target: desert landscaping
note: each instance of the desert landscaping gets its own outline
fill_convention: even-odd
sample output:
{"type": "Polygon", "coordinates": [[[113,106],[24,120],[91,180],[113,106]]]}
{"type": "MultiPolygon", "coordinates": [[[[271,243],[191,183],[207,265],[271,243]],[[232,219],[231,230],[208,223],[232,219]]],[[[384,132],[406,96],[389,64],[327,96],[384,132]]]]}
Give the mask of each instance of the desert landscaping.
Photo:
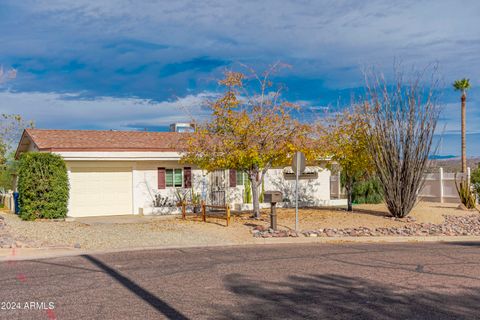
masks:
{"type": "MultiPolygon", "coordinates": [[[[467,210],[460,208],[458,204],[444,203],[420,202],[406,218],[395,218],[390,216],[385,204],[364,204],[355,206],[353,212],[348,212],[343,209],[305,209],[300,211],[300,218],[301,234],[307,236],[324,236],[329,237],[352,236],[418,236],[441,235],[445,236],[474,235],[480,235],[480,216],[477,210],[467,210]]],[[[254,235],[260,237],[290,236],[291,232],[284,231],[294,229],[295,213],[293,209],[278,210],[278,223],[280,227],[280,231],[276,233],[269,230],[267,224],[259,224],[254,235]]],[[[268,221],[268,211],[263,211],[264,221],[268,221]]]]}
{"type": "Polygon", "coordinates": [[[299,237],[371,237],[388,236],[392,237],[423,236],[467,236],[480,235],[480,214],[476,211],[460,210],[457,204],[446,204],[426,202],[420,202],[408,217],[402,219],[390,217],[384,204],[370,204],[356,205],[353,212],[348,212],[341,208],[307,208],[299,210],[300,232],[294,232],[295,210],[291,208],[277,208],[278,231],[269,230],[270,223],[269,210],[264,208],[260,219],[251,218],[251,213],[233,213],[231,223],[227,228],[223,214],[207,214],[207,222],[203,222],[200,215],[188,214],[185,220],[178,216],[127,216],[80,218],[73,221],[22,221],[15,214],[0,212],[0,245],[5,248],[18,247],[52,247],[103,250],[125,248],[143,248],[167,246],[200,246],[246,244],[256,243],[256,238],[299,237]]]}

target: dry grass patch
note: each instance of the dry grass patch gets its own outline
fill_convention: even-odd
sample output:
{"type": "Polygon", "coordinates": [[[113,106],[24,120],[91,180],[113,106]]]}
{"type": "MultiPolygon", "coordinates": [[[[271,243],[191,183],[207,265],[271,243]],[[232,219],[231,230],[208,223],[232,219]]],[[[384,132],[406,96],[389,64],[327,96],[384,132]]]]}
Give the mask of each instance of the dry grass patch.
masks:
{"type": "MultiPolygon", "coordinates": [[[[386,207],[384,204],[373,205],[369,204],[356,205],[353,212],[348,212],[342,208],[303,208],[299,209],[299,226],[300,230],[310,230],[326,228],[350,228],[365,227],[369,228],[390,227],[400,227],[409,223],[404,219],[394,219],[390,216],[386,207]]],[[[408,217],[414,218],[417,223],[427,223],[440,224],[444,222],[444,215],[465,216],[472,214],[472,212],[458,209],[458,204],[444,204],[438,203],[420,202],[414,209],[408,217]]],[[[295,225],[295,210],[292,208],[277,208],[278,226],[281,229],[294,229],[295,225]]],[[[254,225],[269,225],[269,217],[270,209],[262,210],[262,220],[248,219],[248,215],[242,215],[242,218],[237,217],[237,220],[254,225]]]]}

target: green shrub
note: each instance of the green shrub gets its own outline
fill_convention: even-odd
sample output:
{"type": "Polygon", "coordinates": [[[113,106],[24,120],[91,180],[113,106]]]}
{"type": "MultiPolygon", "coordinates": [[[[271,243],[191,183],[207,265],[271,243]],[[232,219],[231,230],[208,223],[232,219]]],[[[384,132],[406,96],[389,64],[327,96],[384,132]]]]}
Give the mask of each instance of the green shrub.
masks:
{"type": "Polygon", "coordinates": [[[352,200],[353,203],[360,204],[364,203],[371,204],[375,204],[383,202],[383,195],[381,187],[378,179],[374,177],[375,178],[370,178],[362,181],[356,182],[353,189],[352,200]]]}
{"type": "Polygon", "coordinates": [[[474,209],[476,206],[476,195],[472,188],[471,182],[466,179],[463,178],[458,182],[455,174],[455,183],[456,187],[461,203],[468,209],[474,209]]]}
{"type": "Polygon", "coordinates": [[[264,185],[264,180],[262,180],[261,188],[261,192],[259,198],[260,203],[263,203],[264,201],[265,190],[264,185]]]}
{"type": "Polygon", "coordinates": [[[475,191],[477,195],[477,198],[480,198],[480,163],[478,163],[478,167],[471,172],[471,182],[475,191]]]}
{"type": "Polygon", "coordinates": [[[245,188],[243,189],[245,190],[244,197],[244,203],[252,203],[252,193],[250,180],[247,178],[245,178],[244,183],[245,188]]]}
{"type": "Polygon", "coordinates": [[[13,174],[16,174],[18,170],[17,168],[18,166],[18,162],[15,158],[15,154],[13,152],[8,155],[6,159],[5,167],[4,165],[0,170],[0,188],[2,188],[6,190],[13,190],[13,174]]]}
{"type": "Polygon", "coordinates": [[[23,154],[20,159],[18,171],[18,182],[20,217],[25,220],[34,220],[37,218],[45,218],[49,219],[62,218],[66,216],[68,209],[69,185],[67,171],[64,160],[58,155],[47,153],[36,153],[32,152],[23,154]]]}

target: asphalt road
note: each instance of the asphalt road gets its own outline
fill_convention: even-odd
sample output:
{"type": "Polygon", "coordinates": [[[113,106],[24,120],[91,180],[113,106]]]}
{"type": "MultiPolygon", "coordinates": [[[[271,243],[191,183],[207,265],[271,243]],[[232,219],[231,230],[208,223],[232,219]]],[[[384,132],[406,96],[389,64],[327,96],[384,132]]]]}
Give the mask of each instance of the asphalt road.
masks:
{"type": "Polygon", "coordinates": [[[100,255],[57,258],[44,260],[5,262],[0,264],[1,319],[157,319],[161,318],[182,319],[341,319],[480,319],[480,243],[458,243],[454,244],[350,244],[334,245],[316,244],[206,248],[178,250],[156,250],[112,253],[100,255]],[[11,310],[13,305],[21,309],[11,310]]]}

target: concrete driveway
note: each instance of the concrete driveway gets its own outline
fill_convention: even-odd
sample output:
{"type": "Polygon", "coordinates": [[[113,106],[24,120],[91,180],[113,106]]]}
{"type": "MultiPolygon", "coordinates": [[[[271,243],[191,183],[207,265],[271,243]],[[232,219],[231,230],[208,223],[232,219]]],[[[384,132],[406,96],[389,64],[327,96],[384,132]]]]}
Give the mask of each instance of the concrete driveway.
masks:
{"type": "Polygon", "coordinates": [[[113,215],[109,216],[97,216],[87,217],[69,218],[69,221],[74,221],[90,225],[107,224],[125,224],[146,223],[153,220],[168,220],[168,219],[172,220],[179,216],[177,215],[160,216],[150,215],[113,215]]]}

